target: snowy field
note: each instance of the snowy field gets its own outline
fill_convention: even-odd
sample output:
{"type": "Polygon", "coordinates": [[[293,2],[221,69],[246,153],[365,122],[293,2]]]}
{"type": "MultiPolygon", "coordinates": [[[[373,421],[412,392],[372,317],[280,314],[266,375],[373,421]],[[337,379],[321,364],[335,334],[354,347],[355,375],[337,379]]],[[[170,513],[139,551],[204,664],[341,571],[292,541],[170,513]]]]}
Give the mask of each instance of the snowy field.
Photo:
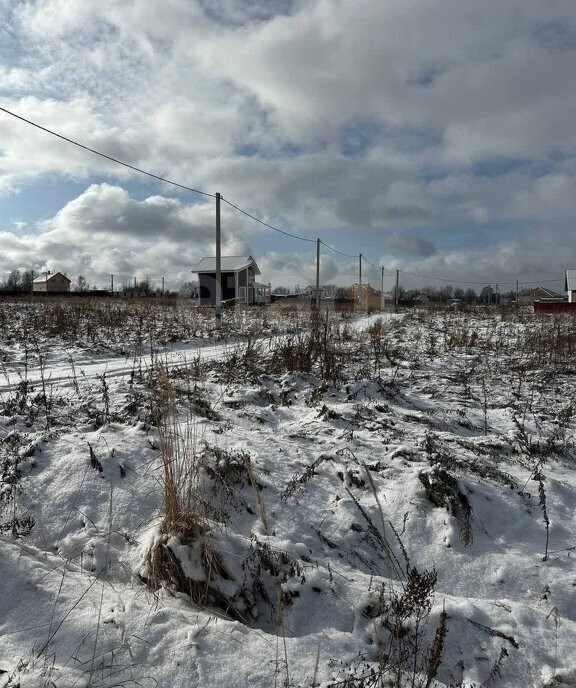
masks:
{"type": "Polygon", "coordinates": [[[346,317],[264,309],[226,314],[222,332],[213,332],[211,317],[183,304],[0,302],[0,687],[312,688],[576,686],[576,470],[575,423],[576,321],[515,311],[427,312],[346,317]]]}

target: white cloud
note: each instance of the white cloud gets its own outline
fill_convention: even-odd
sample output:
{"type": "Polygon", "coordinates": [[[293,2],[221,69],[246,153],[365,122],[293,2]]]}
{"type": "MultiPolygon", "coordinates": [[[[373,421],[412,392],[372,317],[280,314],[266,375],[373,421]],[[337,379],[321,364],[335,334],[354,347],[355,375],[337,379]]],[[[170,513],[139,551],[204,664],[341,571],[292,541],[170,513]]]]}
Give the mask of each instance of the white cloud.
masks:
{"type": "MultiPolygon", "coordinates": [[[[486,0],[480,3],[469,0],[357,0],[277,0],[266,4],[252,0],[183,0],[127,2],[120,0],[38,0],[32,4],[5,0],[2,6],[0,85],[4,106],[108,154],[197,188],[219,192],[267,220],[300,233],[318,228],[384,228],[399,250],[424,254],[431,246],[415,242],[414,228],[425,228],[439,254],[428,257],[436,267],[451,243],[435,241],[436,230],[471,234],[490,223],[544,227],[560,238],[567,236],[575,209],[576,145],[572,114],[576,108],[576,93],[572,87],[576,56],[576,4],[571,0],[486,0]],[[526,162],[520,169],[499,164],[526,162]]],[[[38,235],[28,234],[26,241],[59,257],[71,235],[81,243],[95,226],[107,248],[90,259],[87,245],[80,259],[99,272],[136,265],[139,258],[151,270],[155,254],[168,264],[170,255],[192,256],[182,237],[200,222],[205,204],[185,205],[162,195],[135,202],[119,186],[89,185],[95,180],[116,177],[121,185],[136,175],[0,114],[0,194],[10,194],[48,174],[87,182],[86,192],[66,205],[38,235]],[[156,254],[151,242],[160,232],[156,254]]],[[[264,229],[234,217],[238,230],[227,239],[227,252],[246,252],[264,229]]],[[[493,233],[486,245],[487,265],[498,244],[493,233]]],[[[459,254],[478,264],[478,257],[471,251],[459,254]]]]}

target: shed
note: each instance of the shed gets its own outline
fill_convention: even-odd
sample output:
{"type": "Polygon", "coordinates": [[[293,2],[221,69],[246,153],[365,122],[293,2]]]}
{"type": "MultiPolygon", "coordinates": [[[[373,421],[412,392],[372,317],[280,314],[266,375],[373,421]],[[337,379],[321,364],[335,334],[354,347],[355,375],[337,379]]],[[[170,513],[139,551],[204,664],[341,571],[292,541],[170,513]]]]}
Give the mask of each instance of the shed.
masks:
{"type": "MultiPolygon", "coordinates": [[[[221,295],[223,303],[239,303],[249,305],[270,303],[271,286],[267,284],[257,283],[255,277],[261,274],[256,262],[252,256],[222,256],[221,261],[221,295]]],[[[199,304],[216,306],[216,257],[203,257],[199,263],[192,271],[198,273],[199,283],[199,304]]]]}
{"type": "Polygon", "coordinates": [[[33,292],[38,293],[62,293],[70,291],[71,280],[60,272],[50,273],[52,272],[44,272],[33,280],[33,292]]]}

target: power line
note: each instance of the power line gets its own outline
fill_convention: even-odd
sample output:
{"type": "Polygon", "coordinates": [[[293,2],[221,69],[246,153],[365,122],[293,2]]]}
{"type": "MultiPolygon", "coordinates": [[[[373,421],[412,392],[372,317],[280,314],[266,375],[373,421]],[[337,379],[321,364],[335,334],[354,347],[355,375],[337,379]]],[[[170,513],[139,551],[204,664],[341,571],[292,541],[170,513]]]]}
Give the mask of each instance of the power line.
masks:
{"type": "MultiPolygon", "coordinates": [[[[108,155],[52,130],[13,112],[1,106],[0,111],[40,130],[100,157],[154,179],[181,189],[208,197],[215,198],[215,194],[203,191],[160,176],[108,155]]],[[[313,243],[317,240],[304,237],[285,231],[266,222],[224,198],[220,197],[222,201],[254,221],[276,232],[297,240],[313,243]]],[[[426,279],[452,283],[478,285],[495,282],[495,280],[474,281],[466,280],[449,279],[441,277],[424,275],[403,270],[399,270],[400,273],[426,279]]],[[[347,258],[358,258],[360,254],[349,254],[332,247],[320,239],[322,245],[337,254],[347,258]]],[[[520,281],[525,284],[562,283],[563,279],[545,279],[547,280],[520,281]]],[[[363,260],[376,269],[382,268],[362,255],[363,260]]],[[[517,282],[496,282],[501,285],[515,285],[517,282]]]]}
{"type": "Polygon", "coordinates": [[[378,270],[380,270],[382,266],[377,265],[368,259],[362,254],[362,259],[367,263],[373,267],[378,270]]]}
{"type": "Polygon", "coordinates": [[[221,200],[229,205],[241,213],[255,221],[272,230],[290,237],[296,239],[307,242],[314,243],[316,242],[316,240],[296,235],[276,227],[260,219],[236,205],[231,202],[225,198],[221,196],[221,200]]]}
{"type": "MultiPolygon", "coordinates": [[[[430,276],[403,270],[398,270],[400,273],[425,279],[435,280],[445,282],[452,282],[462,284],[474,284],[474,285],[487,283],[484,281],[454,280],[450,280],[442,277],[430,276]]],[[[509,284],[502,282],[498,282],[498,284],[509,284]]]]}
{"type": "MultiPolygon", "coordinates": [[[[486,285],[492,283],[500,285],[515,285],[516,281],[500,281],[492,279],[493,280],[474,281],[455,279],[426,275],[403,270],[399,270],[400,273],[425,279],[433,280],[456,284],[486,285]]],[[[546,279],[544,280],[535,280],[531,281],[519,280],[520,284],[537,284],[559,282],[565,281],[561,279],[546,279]]]]}
{"type": "Polygon", "coordinates": [[[340,251],[325,243],[324,241],[320,240],[320,243],[327,248],[336,253],[342,256],[350,258],[358,258],[360,254],[356,254],[354,255],[345,253],[340,251]]]}
{"type": "Polygon", "coordinates": [[[5,113],[34,127],[67,142],[110,161],[157,180],[185,190],[209,197],[215,198],[215,195],[168,179],[142,169],[89,147],[77,141],[56,132],[33,121],[23,117],[0,106],[0,111],[5,113]]]}

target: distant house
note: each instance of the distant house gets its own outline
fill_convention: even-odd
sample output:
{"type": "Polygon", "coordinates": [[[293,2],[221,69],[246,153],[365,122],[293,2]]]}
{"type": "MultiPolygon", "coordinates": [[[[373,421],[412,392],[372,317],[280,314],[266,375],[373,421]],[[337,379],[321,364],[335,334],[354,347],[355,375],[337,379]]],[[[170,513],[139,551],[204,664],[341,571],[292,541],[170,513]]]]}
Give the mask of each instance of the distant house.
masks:
{"type": "Polygon", "coordinates": [[[33,292],[44,293],[61,293],[70,291],[71,280],[60,272],[51,273],[49,272],[44,272],[33,280],[33,292]]]}
{"type": "MultiPolygon", "coordinates": [[[[221,261],[221,297],[223,303],[239,303],[247,305],[266,304],[270,302],[271,290],[270,284],[256,283],[255,276],[262,274],[252,256],[222,256],[221,261]]],[[[192,271],[198,274],[199,288],[199,305],[216,306],[216,257],[204,257],[192,271]]]]}
{"type": "Polygon", "coordinates": [[[419,305],[423,304],[427,304],[431,301],[430,300],[429,296],[423,293],[420,294],[414,298],[414,302],[419,305]]]}
{"type": "Polygon", "coordinates": [[[565,290],[567,294],[568,300],[569,304],[570,303],[576,302],[576,270],[566,270],[565,279],[565,290]]]}
{"type": "MultiPolygon", "coordinates": [[[[320,285],[320,298],[324,300],[325,299],[335,299],[338,291],[338,286],[331,284],[326,285],[320,285]]],[[[316,297],[316,286],[308,285],[303,289],[302,293],[314,298],[316,297]]]]}
{"type": "Polygon", "coordinates": [[[363,284],[354,283],[346,292],[346,298],[349,300],[354,302],[359,309],[369,311],[381,310],[382,306],[382,296],[380,292],[375,290],[370,284],[361,283],[363,284]]]}
{"type": "Polygon", "coordinates": [[[549,289],[539,286],[537,287],[524,289],[518,292],[518,298],[517,300],[519,305],[532,305],[536,301],[544,301],[548,300],[561,301],[565,299],[564,296],[549,289]]]}

